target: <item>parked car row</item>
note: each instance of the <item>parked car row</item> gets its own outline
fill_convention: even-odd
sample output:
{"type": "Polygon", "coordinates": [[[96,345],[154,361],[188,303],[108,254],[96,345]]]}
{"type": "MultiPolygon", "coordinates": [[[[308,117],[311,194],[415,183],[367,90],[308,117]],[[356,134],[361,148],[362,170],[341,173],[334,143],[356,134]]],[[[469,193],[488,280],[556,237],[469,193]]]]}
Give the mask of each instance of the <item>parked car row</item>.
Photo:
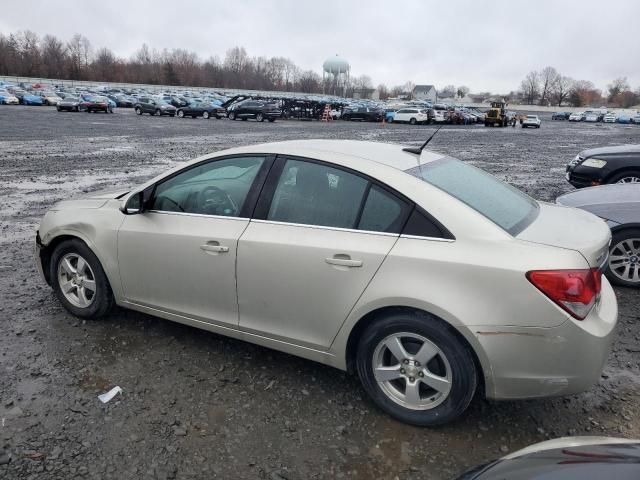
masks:
{"type": "Polygon", "coordinates": [[[609,123],[634,124],[640,125],[640,112],[631,113],[627,112],[614,112],[601,109],[597,110],[589,110],[577,112],[554,112],[552,115],[552,120],[567,120],[571,122],[581,122],[594,123],[598,122],[609,123]]]}

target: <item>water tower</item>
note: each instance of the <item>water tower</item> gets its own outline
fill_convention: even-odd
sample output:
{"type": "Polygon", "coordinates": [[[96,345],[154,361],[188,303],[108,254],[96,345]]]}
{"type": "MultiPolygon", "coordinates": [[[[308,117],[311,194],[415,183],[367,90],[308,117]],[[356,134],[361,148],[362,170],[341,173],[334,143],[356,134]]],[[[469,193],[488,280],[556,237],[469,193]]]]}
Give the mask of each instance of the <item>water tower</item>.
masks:
{"type": "Polygon", "coordinates": [[[323,92],[328,93],[333,95],[344,96],[347,84],[348,84],[350,71],[350,64],[344,59],[336,55],[327,59],[323,64],[323,92]]]}

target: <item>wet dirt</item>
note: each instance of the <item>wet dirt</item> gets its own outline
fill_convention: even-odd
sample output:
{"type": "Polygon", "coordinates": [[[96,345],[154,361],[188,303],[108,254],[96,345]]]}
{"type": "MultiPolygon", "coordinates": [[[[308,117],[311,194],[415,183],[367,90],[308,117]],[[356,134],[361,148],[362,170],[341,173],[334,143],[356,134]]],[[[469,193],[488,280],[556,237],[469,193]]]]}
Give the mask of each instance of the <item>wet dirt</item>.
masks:
{"type": "MultiPolygon", "coordinates": [[[[330,478],[381,479],[451,479],[466,469],[538,441],[565,435],[605,435],[640,438],[638,421],[640,384],[640,291],[615,289],[621,311],[617,339],[600,383],[584,394],[555,399],[518,402],[489,402],[478,397],[458,422],[433,430],[402,425],[374,408],[355,378],[338,370],[267,349],[134,312],[119,310],[101,321],[82,321],[68,314],[36,272],[32,256],[35,231],[42,215],[55,202],[103,189],[134,185],[202,153],[244,144],[303,138],[360,139],[418,145],[432,133],[434,127],[336,122],[284,122],[268,123],[138,116],[124,109],[115,114],[60,113],[45,107],[0,107],[0,378],[0,457],[11,461],[0,466],[2,479],[255,479],[319,479],[330,478]],[[103,406],[96,397],[117,384],[124,392],[103,406]]],[[[430,148],[472,162],[546,202],[573,188],[563,180],[564,164],[583,148],[640,142],[640,126],[572,124],[544,119],[541,130],[485,128],[481,126],[444,127],[431,142],[430,148]]]]}

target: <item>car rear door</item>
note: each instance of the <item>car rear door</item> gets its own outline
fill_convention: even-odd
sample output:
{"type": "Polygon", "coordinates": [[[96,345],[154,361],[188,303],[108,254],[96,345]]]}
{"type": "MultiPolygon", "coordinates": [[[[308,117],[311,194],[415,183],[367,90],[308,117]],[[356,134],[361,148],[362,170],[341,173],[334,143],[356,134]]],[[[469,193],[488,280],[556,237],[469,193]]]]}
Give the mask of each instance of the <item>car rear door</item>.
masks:
{"type": "Polygon", "coordinates": [[[238,310],[236,290],[236,256],[238,240],[245,229],[272,159],[263,155],[239,155],[206,161],[181,171],[156,184],[147,212],[126,216],[118,232],[118,263],[126,301],[132,304],[172,313],[200,321],[238,328],[238,310]]]}
{"type": "Polygon", "coordinates": [[[255,215],[239,241],[237,270],[240,330],[320,350],[327,350],[343,322],[397,240],[408,213],[409,203],[397,197],[369,179],[351,171],[329,164],[308,159],[279,157],[272,169],[257,206],[255,215]]]}

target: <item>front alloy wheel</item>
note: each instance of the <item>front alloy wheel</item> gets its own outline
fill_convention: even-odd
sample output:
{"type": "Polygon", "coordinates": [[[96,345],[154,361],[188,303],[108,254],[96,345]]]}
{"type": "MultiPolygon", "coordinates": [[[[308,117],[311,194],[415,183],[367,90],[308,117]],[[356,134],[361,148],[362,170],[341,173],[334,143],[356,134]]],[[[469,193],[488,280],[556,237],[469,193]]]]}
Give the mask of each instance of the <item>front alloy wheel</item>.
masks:
{"type": "Polygon", "coordinates": [[[258,113],[256,116],[256,121],[258,122],[262,122],[264,121],[264,117],[262,113],[258,113]]]}
{"type": "Polygon", "coordinates": [[[177,114],[179,118],[183,118],[184,116],[184,111],[182,110],[178,110],[177,114]]]}
{"type": "Polygon", "coordinates": [[[49,270],[52,286],[64,307],[71,313],[82,318],[97,318],[107,313],[112,307],[114,303],[113,295],[107,278],[98,259],[85,243],[76,238],[60,243],[53,251],[49,270]]]}
{"type": "Polygon", "coordinates": [[[203,118],[205,119],[209,119],[210,117],[210,116],[209,112],[205,111],[203,113],[203,118]]]}
{"type": "Polygon", "coordinates": [[[80,308],[85,308],[89,307],[95,298],[96,290],[95,274],[85,259],[77,253],[68,253],[62,257],[58,265],[58,283],[62,293],[67,300],[73,305],[80,308]]]}

